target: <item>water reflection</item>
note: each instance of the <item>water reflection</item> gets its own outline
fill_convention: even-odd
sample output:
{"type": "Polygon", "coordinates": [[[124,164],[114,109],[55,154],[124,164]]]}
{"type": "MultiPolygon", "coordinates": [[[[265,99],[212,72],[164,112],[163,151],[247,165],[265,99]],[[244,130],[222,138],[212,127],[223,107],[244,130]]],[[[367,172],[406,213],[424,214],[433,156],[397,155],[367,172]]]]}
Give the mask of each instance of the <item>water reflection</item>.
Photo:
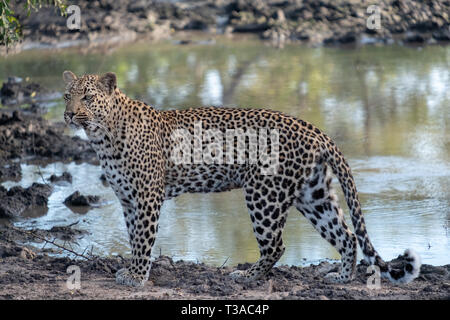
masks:
{"type": "MultiPolygon", "coordinates": [[[[142,99],[160,109],[181,108],[204,105],[216,105],[272,108],[311,121],[333,137],[349,160],[359,189],[370,237],[382,257],[393,258],[408,246],[419,250],[425,263],[439,264],[450,263],[448,224],[450,217],[450,97],[450,47],[435,46],[418,49],[394,46],[380,47],[365,47],[353,50],[288,46],[280,51],[255,41],[233,41],[222,39],[211,45],[138,44],[107,53],[80,54],[74,50],[26,52],[0,60],[0,76],[29,76],[43,85],[58,90],[62,90],[61,73],[68,68],[78,74],[113,71],[118,74],[119,86],[130,96],[142,99]]],[[[178,258],[203,261],[220,265],[229,257],[228,264],[257,260],[258,254],[256,244],[240,190],[222,194],[185,195],[165,203],[154,254],[161,252],[178,258]]],[[[103,254],[125,253],[129,250],[122,215],[112,192],[98,181],[99,168],[86,165],[51,164],[44,169],[45,174],[58,173],[68,169],[74,176],[74,185],[64,188],[59,186],[51,196],[47,215],[26,221],[22,224],[49,227],[55,223],[66,224],[82,219],[80,226],[91,232],[79,245],[91,243],[103,254]],[[77,189],[87,194],[101,194],[108,202],[101,208],[94,208],[82,217],[72,212],[62,204],[63,199],[77,189]]],[[[298,264],[323,258],[339,258],[337,254],[296,211],[291,210],[284,236],[287,248],[281,263],[298,264]]],[[[33,166],[25,166],[21,184],[28,185],[41,178],[34,173],[33,166]]],[[[64,107],[59,100],[49,111],[47,118],[61,121],[64,107]]]]}

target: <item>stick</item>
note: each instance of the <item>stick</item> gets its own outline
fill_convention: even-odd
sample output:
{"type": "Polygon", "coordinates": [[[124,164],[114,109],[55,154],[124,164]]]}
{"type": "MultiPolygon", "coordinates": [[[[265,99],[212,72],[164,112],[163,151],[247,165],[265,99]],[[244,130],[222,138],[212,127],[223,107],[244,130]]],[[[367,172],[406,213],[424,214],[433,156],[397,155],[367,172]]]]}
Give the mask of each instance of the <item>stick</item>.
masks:
{"type": "Polygon", "coordinates": [[[52,244],[53,245],[58,248],[71,253],[78,257],[83,258],[89,261],[95,261],[95,259],[93,259],[84,255],[85,254],[80,254],[73,250],[74,249],[69,249],[56,243],[55,244],[55,240],[49,240],[43,237],[39,236],[33,232],[19,229],[13,226],[11,226],[12,229],[19,232],[26,234],[43,241],[47,244],[48,243],[52,244]]]}
{"type": "Polygon", "coordinates": [[[219,269],[223,268],[225,264],[226,264],[229,259],[229,257],[227,257],[223,264],[217,269],[219,269]]]}

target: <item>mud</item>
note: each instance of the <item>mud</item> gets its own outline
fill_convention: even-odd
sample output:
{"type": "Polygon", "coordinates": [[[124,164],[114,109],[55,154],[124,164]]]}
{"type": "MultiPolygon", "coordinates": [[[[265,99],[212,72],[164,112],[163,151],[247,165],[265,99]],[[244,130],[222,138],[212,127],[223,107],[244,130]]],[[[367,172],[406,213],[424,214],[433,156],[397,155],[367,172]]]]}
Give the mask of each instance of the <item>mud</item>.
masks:
{"type": "MultiPolygon", "coordinates": [[[[175,261],[166,256],[159,256],[154,258],[149,280],[143,288],[132,288],[116,284],[114,276],[115,272],[129,263],[128,259],[118,257],[102,258],[88,255],[88,259],[72,259],[68,257],[55,257],[50,254],[55,252],[48,247],[44,250],[19,244],[30,237],[7,227],[2,227],[0,234],[0,299],[229,299],[305,299],[324,300],[385,299],[389,300],[418,299],[450,299],[450,265],[440,266],[423,265],[419,278],[408,284],[394,285],[382,279],[380,287],[374,290],[367,287],[367,266],[358,264],[356,278],[349,284],[328,284],[323,281],[324,274],[337,269],[339,264],[326,262],[307,267],[285,266],[276,266],[265,279],[247,284],[231,279],[228,274],[234,270],[247,268],[250,264],[234,266],[215,267],[203,264],[184,261],[175,261]],[[68,289],[66,282],[69,276],[67,269],[71,265],[79,266],[81,273],[81,289],[68,289]]],[[[70,231],[75,227],[68,227],[57,230],[61,234],[69,233],[74,240],[79,236],[75,231],[70,231]]],[[[33,230],[42,236],[53,236],[51,231],[33,230]]]]}
{"type": "MultiPolygon", "coordinates": [[[[72,137],[64,133],[65,127],[64,123],[51,123],[42,118],[43,108],[36,104],[32,104],[26,108],[17,107],[17,100],[13,107],[0,109],[0,182],[7,181],[20,181],[22,175],[20,163],[40,163],[82,161],[98,165],[98,160],[94,151],[87,142],[77,137],[72,137]]],[[[0,218],[36,217],[45,214],[47,210],[47,201],[53,189],[49,182],[56,184],[71,183],[72,178],[70,174],[65,173],[61,176],[51,176],[48,184],[35,183],[28,188],[14,187],[7,190],[0,185],[0,218]]]]}
{"type": "Polygon", "coordinates": [[[18,163],[11,162],[11,163],[0,166],[0,182],[7,181],[16,181],[14,182],[20,181],[21,177],[22,177],[21,168],[20,164],[18,163]]]}
{"type": "Polygon", "coordinates": [[[98,196],[92,195],[82,195],[79,191],[75,191],[74,193],[69,196],[64,200],[64,204],[66,204],[66,206],[82,207],[84,206],[89,207],[91,206],[99,203],[100,199],[98,196]]]}
{"type": "Polygon", "coordinates": [[[97,164],[98,162],[94,151],[87,142],[78,137],[72,137],[64,134],[65,126],[63,123],[59,123],[51,124],[30,108],[24,111],[17,108],[13,109],[0,109],[0,144],[2,147],[0,150],[0,167],[10,166],[19,161],[28,161],[35,160],[51,162],[62,161],[82,161],[97,164]]]}
{"type": "Polygon", "coordinates": [[[6,82],[4,82],[0,90],[1,103],[5,106],[18,105],[27,103],[31,103],[34,101],[45,101],[55,97],[56,93],[50,91],[38,83],[34,82],[30,82],[22,79],[18,77],[9,77],[6,82]]]}
{"type": "Polygon", "coordinates": [[[64,172],[59,176],[58,176],[54,174],[50,176],[48,180],[52,183],[57,184],[67,183],[71,184],[72,182],[72,175],[68,172],[64,172]]]}
{"type": "Polygon", "coordinates": [[[353,43],[388,43],[393,42],[429,44],[444,41],[450,41],[450,21],[449,17],[450,5],[449,1],[389,0],[377,1],[381,24],[379,27],[368,27],[368,20],[373,12],[367,12],[369,4],[358,0],[306,0],[302,1],[290,0],[235,0],[147,1],[97,0],[99,1],[72,1],[71,3],[79,6],[82,19],[79,29],[68,29],[66,18],[53,8],[44,8],[28,16],[19,4],[14,8],[23,24],[25,41],[17,46],[21,48],[46,47],[65,47],[75,45],[90,47],[100,44],[111,44],[134,40],[143,36],[153,39],[170,38],[174,33],[192,30],[199,30],[214,34],[253,33],[278,45],[288,42],[299,42],[314,45],[339,45],[353,43]]]}
{"type": "Polygon", "coordinates": [[[49,185],[37,183],[33,183],[30,187],[24,188],[17,186],[13,187],[8,190],[2,186],[0,186],[0,218],[16,218],[24,216],[28,212],[34,211],[38,212],[46,209],[48,198],[52,192],[52,187],[49,185]]]}

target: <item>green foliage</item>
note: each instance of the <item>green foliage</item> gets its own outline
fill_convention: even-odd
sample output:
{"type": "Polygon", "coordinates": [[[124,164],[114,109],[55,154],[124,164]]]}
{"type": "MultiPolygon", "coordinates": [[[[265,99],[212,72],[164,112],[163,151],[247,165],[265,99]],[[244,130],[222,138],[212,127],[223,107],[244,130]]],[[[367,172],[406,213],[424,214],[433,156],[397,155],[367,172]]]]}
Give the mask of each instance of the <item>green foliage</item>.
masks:
{"type": "MultiPolygon", "coordinates": [[[[11,5],[9,0],[0,0],[0,45],[4,45],[7,46],[21,39],[23,35],[22,31],[22,27],[17,17],[13,7],[11,5]]],[[[26,0],[21,2],[28,16],[30,15],[32,11],[37,11],[44,5],[52,5],[56,8],[59,9],[62,15],[65,15],[66,5],[64,0],[26,0]]]]}

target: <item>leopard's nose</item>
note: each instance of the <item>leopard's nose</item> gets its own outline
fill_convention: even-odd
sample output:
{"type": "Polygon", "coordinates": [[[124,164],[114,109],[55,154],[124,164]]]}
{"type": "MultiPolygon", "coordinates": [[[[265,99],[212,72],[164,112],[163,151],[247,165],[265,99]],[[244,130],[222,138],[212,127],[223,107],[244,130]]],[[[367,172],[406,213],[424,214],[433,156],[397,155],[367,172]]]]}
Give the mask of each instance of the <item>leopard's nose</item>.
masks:
{"type": "Polygon", "coordinates": [[[74,112],[65,112],[65,114],[71,121],[72,119],[75,114],[74,112]]]}

